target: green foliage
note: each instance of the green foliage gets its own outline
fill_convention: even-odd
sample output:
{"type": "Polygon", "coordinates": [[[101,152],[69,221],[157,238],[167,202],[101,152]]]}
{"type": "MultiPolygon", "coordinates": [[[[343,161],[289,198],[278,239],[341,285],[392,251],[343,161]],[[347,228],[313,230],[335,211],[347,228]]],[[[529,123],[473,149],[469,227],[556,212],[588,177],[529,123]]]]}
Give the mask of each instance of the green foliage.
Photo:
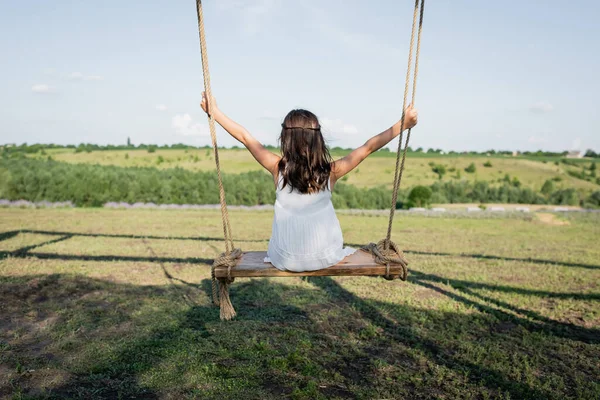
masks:
{"type": "Polygon", "coordinates": [[[125,156],[124,157],[126,160],[129,159],[129,153],[125,153],[125,156]]]}
{"type": "Polygon", "coordinates": [[[440,164],[435,164],[437,165],[432,166],[432,171],[437,174],[439,179],[441,180],[446,172],[446,168],[444,165],[440,164]]]}
{"type": "Polygon", "coordinates": [[[484,163],[483,166],[489,168],[493,166],[491,162],[489,161],[488,161],[484,163]]]}
{"type": "MultiPolygon", "coordinates": [[[[86,164],[72,164],[26,158],[22,155],[0,158],[0,197],[10,200],[49,201],[71,201],[78,206],[100,206],[107,202],[150,202],[158,204],[215,204],[219,202],[216,176],[212,171],[196,172],[179,168],[165,169],[134,167],[129,168],[86,164]]],[[[515,184],[515,178],[496,186],[484,181],[439,181],[428,187],[419,186],[399,193],[398,207],[425,206],[435,203],[498,203],[596,205],[598,193],[586,198],[573,189],[554,190],[553,180],[546,181],[540,194],[515,184]]],[[[260,171],[238,174],[223,174],[228,204],[237,205],[251,205],[274,204],[275,194],[271,175],[260,171]]],[[[381,187],[366,189],[338,182],[332,196],[333,205],[338,208],[371,209],[385,209],[389,207],[391,190],[381,187]]]]}
{"type": "Polygon", "coordinates": [[[546,180],[541,189],[541,193],[547,196],[551,194],[555,189],[554,184],[552,180],[546,180]]]}
{"type": "Polygon", "coordinates": [[[595,191],[597,192],[592,193],[586,201],[586,205],[588,205],[595,208],[599,208],[600,206],[600,191],[595,191]]]}
{"type": "Polygon", "coordinates": [[[474,163],[472,163],[463,170],[468,173],[472,173],[476,172],[476,167],[474,163]]]}
{"type": "Polygon", "coordinates": [[[579,194],[573,189],[563,189],[555,192],[550,196],[550,200],[552,204],[563,205],[570,205],[575,206],[579,205],[580,201],[579,194]]]}
{"type": "MultiPolygon", "coordinates": [[[[44,160],[26,159],[0,159],[0,197],[10,200],[49,201],[72,201],[76,206],[97,207],[107,202],[123,202],[132,203],[141,202],[161,204],[219,204],[217,177],[213,172],[194,172],[178,168],[160,170],[155,168],[105,166],[82,164],[71,164],[44,160]]],[[[235,205],[252,205],[273,204],[275,200],[275,191],[271,176],[261,170],[239,174],[224,174],[223,178],[228,204],[235,205]]],[[[338,182],[333,193],[333,202],[340,208],[383,209],[389,206],[391,195],[389,190],[382,188],[361,189],[338,182]]]]}
{"type": "Polygon", "coordinates": [[[423,186],[416,186],[411,190],[406,204],[408,208],[415,207],[425,207],[431,205],[432,191],[429,187],[423,186]]]}
{"type": "Polygon", "coordinates": [[[517,177],[513,177],[512,182],[511,182],[513,186],[518,187],[522,186],[520,181],[517,177]]]}
{"type": "Polygon", "coordinates": [[[157,163],[156,161],[157,165],[158,165],[162,164],[165,160],[164,159],[160,154],[157,159],[157,163]]]}
{"type": "Polygon", "coordinates": [[[148,153],[152,153],[156,152],[157,148],[157,146],[153,145],[148,146],[148,150],[147,148],[148,153]]]}

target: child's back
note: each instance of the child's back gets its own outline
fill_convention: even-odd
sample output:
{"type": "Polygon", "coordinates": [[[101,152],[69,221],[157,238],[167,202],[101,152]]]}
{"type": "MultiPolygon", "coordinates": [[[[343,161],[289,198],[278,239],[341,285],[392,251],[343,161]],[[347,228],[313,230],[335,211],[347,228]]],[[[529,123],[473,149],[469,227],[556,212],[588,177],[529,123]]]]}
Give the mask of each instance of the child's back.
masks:
{"type": "Polygon", "coordinates": [[[268,255],[264,262],[270,262],[278,269],[298,272],[322,269],[335,264],[356,250],[349,248],[343,248],[343,240],[341,228],[331,201],[332,196],[330,182],[324,190],[311,194],[303,194],[296,190],[292,190],[288,187],[282,188],[283,178],[279,177],[278,181],[271,238],[269,242],[268,255]]]}

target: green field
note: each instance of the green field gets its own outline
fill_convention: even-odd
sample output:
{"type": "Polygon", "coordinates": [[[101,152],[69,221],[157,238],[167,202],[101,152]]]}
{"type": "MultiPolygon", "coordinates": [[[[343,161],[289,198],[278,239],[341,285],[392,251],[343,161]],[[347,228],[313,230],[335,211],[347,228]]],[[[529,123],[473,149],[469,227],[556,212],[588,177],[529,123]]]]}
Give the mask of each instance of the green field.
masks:
{"type": "MultiPolygon", "coordinates": [[[[209,263],[223,248],[220,214],[216,211],[174,211],[86,209],[0,209],[0,399],[117,399],[121,398],[168,399],[404,399],[600,399],[600,214],[522,214],[428,217],[402,213],[396,219],[393,238],[408,253],[410,274],[407,282],[364,277],[260,279],[237,279],[230,292],[239,316],[232,322],[220,322],[217,308],[210,304],[209,263]]],[[[231,211],[234,234],[243,250],[265,250],[270,233],[271,211],[231,211]]],[[[384,237],[387,216],[339,214],[347,244],[359,245],[384,237]]]]}
{"type": "MultiPolygon", "coordinates": [[[[539,157],[481,156],[459,155],[433,155],[418,153],[409,153],[406,163],[406,170],[403,177],[403,187],[412,187],[418,185],[429,185],[439,180],[428,163],[443,164],[447,170],[456,169],[446,173],[442,180],[460,180],[497,182],[502,180],[506,174],[516,178],[525,186],[539,191],[546,180],[557,178],[556,188],[574,188],[588,193],[600,189],[599,184],[570,176],[567,171],[578,171],[591,165],[592,160],[568,160],[576,165],[569,165],[558,162],[559,158],[539,157]],[[463,170],[473,162],[476,166],[476,173],[468,173],[463,170]],[[483,166],[489,160],[491,167],[483,166]]],[[[166,168],[178,167],[198,171],[212,171],[215,167],[211,149],[191,150],[160,150],[150,154],[147,150],[130,150],[85,152],[75,153],[73,149],[55,149],[45,151],[56,160],[72,163],[88,163],[104,165],[135,166],[166,168]]],[[[360,187],[392,186],[395,163],[395,153],[380,152],[373,155],[367,159],[355,170],[348,175],[347,183],[360,187]]],[[[262,169],[246,149],[224,149],[219,151],[222,170],[227,173],[238,173],[262,169]]],[[[333,153],[334,158],[341,157],[345,153],[333,153]]],[[[42,159],[47,156],[36,155],[42,159]]]]}

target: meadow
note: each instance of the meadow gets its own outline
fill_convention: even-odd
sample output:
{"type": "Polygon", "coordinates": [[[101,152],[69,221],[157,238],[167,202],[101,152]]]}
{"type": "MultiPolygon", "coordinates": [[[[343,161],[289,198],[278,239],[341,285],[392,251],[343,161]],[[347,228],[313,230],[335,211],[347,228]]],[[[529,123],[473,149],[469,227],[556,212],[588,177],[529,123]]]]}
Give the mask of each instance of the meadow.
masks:
{"type": "MultiPolygon", "coordinates": [[[[408,188],[418,185],[430,185],[440,180],[438,175],[432,169],[432,164],[442,164],[448,172],[443,176],[442,181],[456,180],[498,182],[502,182],[506,175],[517,179],[524,186],[539,192],[546,180],[554,180],[557,189],[573,188],[587,193],[600,190],[600,184],[593,179],[589,180],[581,179],[573,175],[591,167],[593,159],[574,159],[564,163],[560,157],[516,157],[500,155],[483,156],[479,155],[445,155],[421,153],[409,153],[407,157],[406,168],[403,178],[403,187],[408,188]],[[472,162],[476,168],[474,174],[464,171],[472,162]]],[[[56,161],[129,167],[153,167],[165,169],[178,167],[195,171],[214,171],[214,160],[211,149],[159,149],[154,152],[143,150],[123,150],[84,152],[76,152],[72,149],[49,149],[43,155],[39,154],[32,157],[45,158],[49,155],[56,161]]],[[[370,188],[384,186],[391,189],[394,173],[395,153],[387,152],[378,152],[368,158],[350,174],[345,182],[360,188],[370,188]]],[[[246,149],[221,149],[220,154],[221,168],[226,173],[235,174],[262,169],[246,149]]],[[[347,152],[334,150],[331,155],[335,158],[343,157],[347,152]]]]}
{"type": "MultiPolygon", "coordinates": [[[[488,213],[427,216],[402,213],[396,218],[393,237],[409,256],[409,279],[405,282],[366,277],[237,279],[230,291],[239,316],[231,322],[220,322],[217,308],[210,304],[210,261],[223,250],[220,214],[215,210],[0,209],[0,399],[112,399],[125,398],[166,399],[200,398],[207,399],[596,399],[600,397],[600,213],[488,213]]],[[[265,250],[270,233],[271,211],[230,211],[236,243],[245,250],[265,250]]],[[[384,237],[388,217],[379,214],[339,212],[346,244],[358,246],[384,237]]]]}

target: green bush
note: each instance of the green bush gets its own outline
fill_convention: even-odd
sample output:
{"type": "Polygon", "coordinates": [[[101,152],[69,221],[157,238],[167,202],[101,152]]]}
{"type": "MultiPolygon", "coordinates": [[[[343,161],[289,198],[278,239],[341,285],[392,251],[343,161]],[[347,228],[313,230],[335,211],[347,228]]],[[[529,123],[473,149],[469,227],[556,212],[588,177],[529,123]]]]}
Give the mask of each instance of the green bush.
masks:
{"type": "Polygon", "coordinates": [[[551,194],[555,189],[554,184],[552,180],[546,180],[541,189],[541,193],[547,196],[551,194]]]}
{"type": "Polygon", "coordinates": [[[488,167],[489,168],[493,166],[491,162],[490,161],[486,161],[483,165],[484,167],[488,167]]]}
{"type": "Polygon", "coordinates": [[[437,174],[439,179],[441,180],[446,172],[446,168],[445,166],[441,164],[437,164],[437,165],[432,166],[432,171],[437,174]]]}
{"type": "Polygon", "coordinates": [[[472,173],[476,172],[476,167],[474,163],[472,163],[463,170],[468,173],[472,173]]]}
{"type": "Polygon", "coordinates": [[[156,152],[157,148],[157,146],[155,145],[149,145],[147,151],[148,153],[152,153],[156,152]]]}
{"type": "Polygon", "coordinates": [[[550,200],[552,204],[563,205],[570,205],[574,206],[579,205],[580,199],[578,193],[573,189],[563,189],[555,192],[551,194],[550,200]]]}
{"type": "Polygon", "coordinates": [[[592,206],[592,207],[596,208],[600,207],[600,191],[597,191],[593,193],[586,199],[586,205],[592,206]]]}
{"type": "Polygon", "coordinates": [[[423,186],[416,186],[411,190],[406,204],[408,208],[415,207],[425,207],[431,204],[432,195],[432,191],[429,187],[423,186]]]}

